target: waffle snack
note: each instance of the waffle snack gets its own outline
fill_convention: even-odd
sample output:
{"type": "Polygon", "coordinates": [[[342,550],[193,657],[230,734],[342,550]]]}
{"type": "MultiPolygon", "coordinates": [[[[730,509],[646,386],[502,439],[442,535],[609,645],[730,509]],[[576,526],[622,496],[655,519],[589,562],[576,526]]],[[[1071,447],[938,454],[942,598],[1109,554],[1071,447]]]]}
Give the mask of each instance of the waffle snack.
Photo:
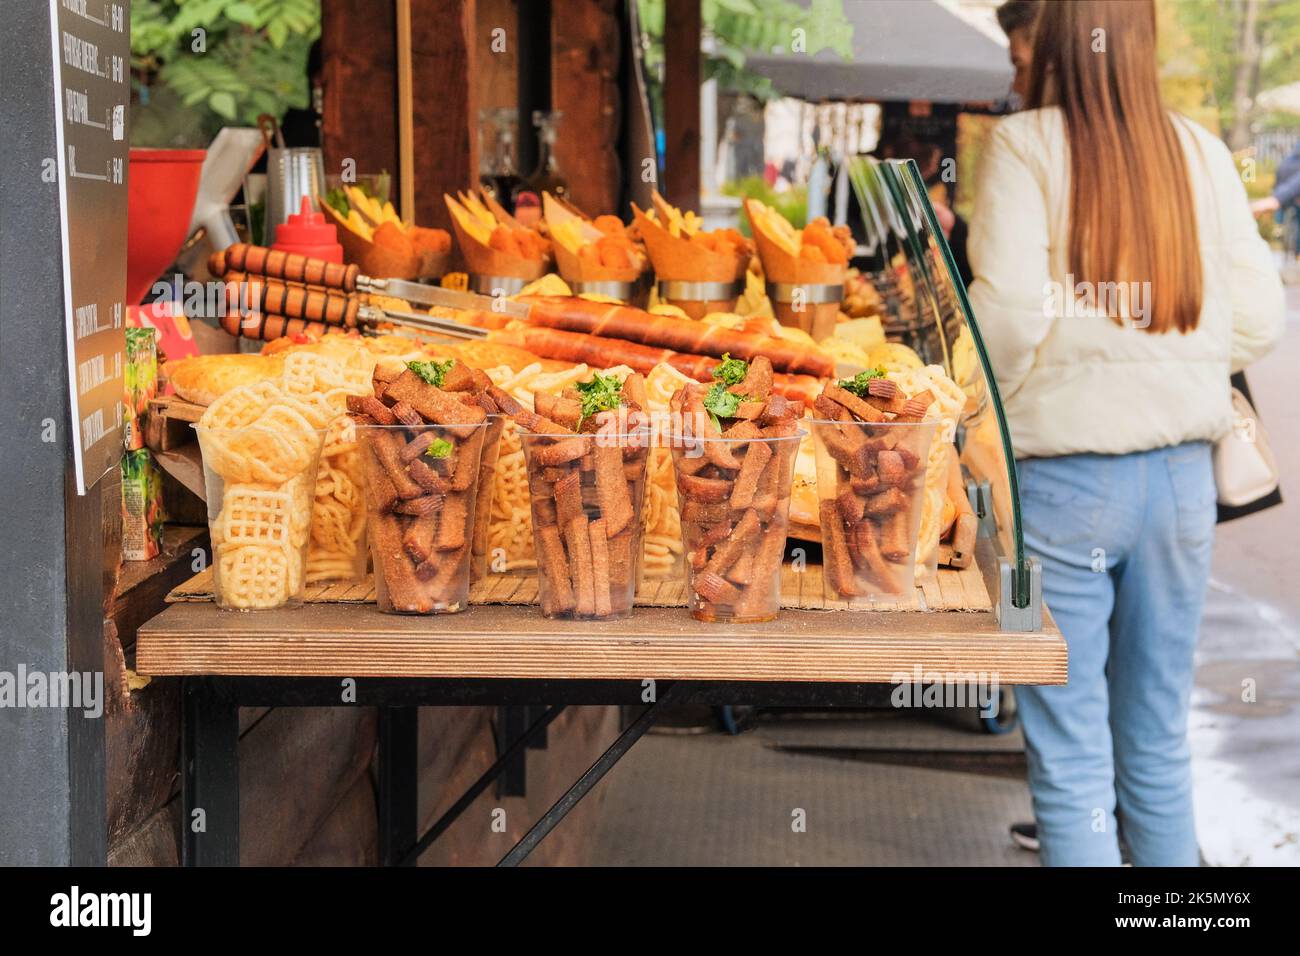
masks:
{"type": "Polygon", "coordinates": [[[680,431],[671,443],[689,580],[691,614],[699,620],[748,622],[773,619],[779,611],[781,565],[784,555],[794,459],[802,433],[797,426],[804,407],[772,391],[772,364],[761,356],[748,363],[726,357],[714,371],[714,385],[687,384],[672,397],[671,410],[680,421],[680,431]]]}
{"type": "Polygon", "coordinates": [[[650,433],[645,427],[648,400],[643,376],[633,372],[620,381],[616,376],[596,374],[559,395],[538,392],[534,397],[535,412],[521,411],[513,417],[520,428],[529,486],[542,611],[548,617],[609,618],[630,613],[638,580],[641,551],[642,512],[650,433]]]}
{"type": "Polygon", "coordinates": [[[264,381],[234,389],[213,403],[195,426],[203,455],[210,530],[214,554],[214,589],[218,605],[243,609],[278,607],[301,597],[312,516],[312,502],[323,433],[294,408],[293,399],[278,383],[264,381]]]}

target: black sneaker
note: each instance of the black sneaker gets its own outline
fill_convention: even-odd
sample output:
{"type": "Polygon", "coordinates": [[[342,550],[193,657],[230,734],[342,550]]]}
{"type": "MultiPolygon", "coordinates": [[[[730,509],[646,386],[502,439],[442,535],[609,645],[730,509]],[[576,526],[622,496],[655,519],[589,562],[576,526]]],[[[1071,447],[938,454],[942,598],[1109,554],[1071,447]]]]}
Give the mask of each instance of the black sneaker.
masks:
{"type": "Polygon", "coordinates": [[[1040,852],[1040,843],[1036,823],[1016,823],[1011,825],[1010,834],[1012,842],[1019,847],[1030,852],[1040,852]]]}

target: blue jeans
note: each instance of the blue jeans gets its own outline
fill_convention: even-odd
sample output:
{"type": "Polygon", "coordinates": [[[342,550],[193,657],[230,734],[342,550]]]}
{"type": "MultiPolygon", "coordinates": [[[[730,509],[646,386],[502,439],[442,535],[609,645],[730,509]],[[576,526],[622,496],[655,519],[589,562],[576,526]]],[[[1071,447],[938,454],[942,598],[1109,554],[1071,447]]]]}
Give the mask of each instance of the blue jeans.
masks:
{"type": "Polygon", "coordinates": [[[1067,686],[1017,688],[1017,700],[1026,737],[1030,784],[1045,865],[1118,865],[1117,808],[1134,865],[1197,866],[1199,854],[1194,825],[1187,723],[1197,634],[1208,581],[1216,513],[1210,446],[1201,442],[1119,456],[1085,454],[1018,462],[1026,550],[1042,560],[1044,597],[1070,648],[1067,686]]]}

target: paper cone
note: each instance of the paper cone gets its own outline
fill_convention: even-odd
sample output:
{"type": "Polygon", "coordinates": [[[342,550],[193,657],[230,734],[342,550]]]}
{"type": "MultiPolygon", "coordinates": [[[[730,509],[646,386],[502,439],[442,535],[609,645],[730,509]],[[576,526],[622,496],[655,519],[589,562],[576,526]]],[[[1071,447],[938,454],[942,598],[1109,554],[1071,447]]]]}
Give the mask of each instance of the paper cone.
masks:
{"type": "Polygon", "coordinates": [[[709,250],[691,242],[685,237],[674,237],[663,226],[647,217],[636,205],[632,204],[634,215],[658,278],[688,281],[729,282],[743,276],[743,269],[738,273],[735,258],[709,250]]]}
{"type": "MultiPolygon", "coordinates": [[[[546,208],[546,200],[548,197],[552,205],[556,205],[562,208],[570,214],[586,221],[591,221],[593,218],[566,198],[553,196],[548,192],[544,192],[544,208],[546,208]]],[[[549,213],[546,214],[549,219],[549,213]]]]}
{"type": "Polygon", "coordinates": [[[452,226],[460,249],[469,271],[478,275],[497,276],[523,279],[529,281],[539,278],[547,271],[549,263],[545,258],[538,260],[524,258],[494,249],[474,237],[462,226],[455,201],[449,196],[445,196],[451,214],[452,226]]]}
{"type": "Polygon", "coordinates": [[[745,199],[745,207],[764,273],[768,281],[792,284],[843,285],[847,271],[847,264],[812,262],[794,255],[779,242],[777,238],[768,233],[762,204],[752,199],[745,199]]]}
{"type": "Polygon", "coordinates": [[[522,228],[522,224],[502,207],[495,197],[480,189],[477,193],[479,201],[489,209],[499,222],[522,228]]]}
{"type": "Polygon", "coordinates": [[[623,268],[608,267],[584,259],[556,241],[553,248],[559,273],[566,282],[594,282],[601,281],[635,283],[640,277],[644,269],[634,266],[623,268]]]}
{"type": "Polygon", "coordinates": [[[578,213],[572,206],[561,201],[548,192],[544,191],[542,199],[543,203],[543,215],[548,224],[557,225],[574,220],[590,222],[587,217],[578,213]]]}
{"type": "Polygon", "coordinates": [[[323,201],[318,203],[336,227],[338,240],[343,249],[345,262],[356,264],[363,274],[375,278],[393,278],[410,280],[422,277],[422,257],[420,251],[413,248],[409,255],[403,255],[399,251],[383,245],[378,245],[354,232],[336,209],[323,201]]]}
{"type": "MultiPolygon", "coordinates": [[[[663,226],[647,217],[636,205],[631,205],[657,279],[702,282],[720,282],[731,283],[743,278],[747,264],[738,265],[736,258],[712,251],[690,242],[686,237],[674,237],[663,226]]],[[[669,303],[679,307],[692,319],[699,319],[713,312],[734,312],[740,293],[727,299],[705,301],[699,300],[665,299],[669,303]]]]}

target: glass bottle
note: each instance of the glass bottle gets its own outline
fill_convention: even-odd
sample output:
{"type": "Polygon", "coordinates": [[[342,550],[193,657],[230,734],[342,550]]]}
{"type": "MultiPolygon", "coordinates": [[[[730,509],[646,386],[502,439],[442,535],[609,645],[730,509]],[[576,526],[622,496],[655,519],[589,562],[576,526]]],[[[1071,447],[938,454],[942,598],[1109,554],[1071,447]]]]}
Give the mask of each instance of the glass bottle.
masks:
{"type": "Polygon", "coordinates": [[[482,188],[509,212],[514,213],[516,195],[524,185],[524,181],[517,172],[515,166],[514,147],[517,130],[517,113],[512,109],[505,108],[492,111],[494,120],[495,144],[491,166],[481,174],[480,181],[482,188]]]}
{"type": "Polygon", "coordinates": [[[535,111],[533,115],[533,122],[539,131],[539,160],[537,168],[529,178],[528,187],[540,197],[544,191],[559,199],[567,199],[569,194],[566,179],[560,171],[554,149],[559,126],[564,113],[557,111],[553,112],[535,111]]]}

